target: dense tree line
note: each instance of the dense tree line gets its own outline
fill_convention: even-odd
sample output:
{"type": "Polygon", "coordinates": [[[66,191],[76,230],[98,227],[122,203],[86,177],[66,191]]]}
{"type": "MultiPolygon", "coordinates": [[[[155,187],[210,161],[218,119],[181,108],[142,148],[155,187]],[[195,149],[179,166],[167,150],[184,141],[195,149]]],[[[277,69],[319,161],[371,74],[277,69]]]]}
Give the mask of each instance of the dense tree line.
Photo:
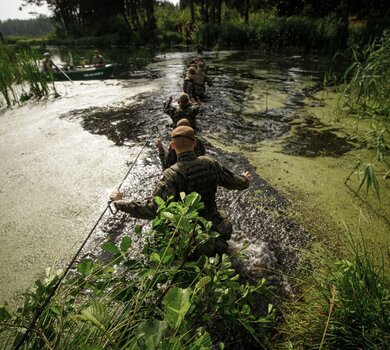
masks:
{"type": "Polygon", "coordinates": [[[52,11],[56,22],[59,26],[58,35],[66,37],[97,36],[115,34],[121,39],[121,43],[135,43],[143,44],[155,42],[159,35],[165,35],[169,32],[184,36],[188,44],[197,27],[218,27],[227,23],[231,20],[240,21],[244,24],[250,23],[250,18],[259,13],[266,13],[283,18],[302,15],[311,18],[324,18],[330,16],[337,22],[339,47],[347,47],[349,17],[353,14],[359,19],[386,18],[390,13],[390,2],[386,0],[246,0],[180,0],[179,8],[172,12],[173,5],[164,0],[24,0],[24,4],[33,4],[38,5],[46,3],[52,11]],[[159,27],[160,33],[157,32],[157,23],[165,22],[159,27]],[[165,14],[165,19],[161,19],[161,14],[165,14]],[[180,19],[176,18],[178,14],[180,19]]]}
{"type": "Polygon", "coordinates": [[[54,31],[54,25],[52,19],[42,16],[35,19],[22,20],[16,19],[11,19],[4,21],[0,21],[0,32],[5,36],[11,35],[30,36],[43,36],[54,31]]]}

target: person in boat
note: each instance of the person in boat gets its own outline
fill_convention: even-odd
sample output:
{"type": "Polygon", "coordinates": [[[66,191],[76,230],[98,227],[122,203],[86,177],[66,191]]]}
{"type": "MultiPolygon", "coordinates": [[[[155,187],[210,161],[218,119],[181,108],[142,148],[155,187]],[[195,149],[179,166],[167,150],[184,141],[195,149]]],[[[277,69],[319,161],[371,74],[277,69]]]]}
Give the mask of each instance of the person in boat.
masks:
{"type": "Polygon", "coordinates": [[[92,63],[93,67],[104,67],[106,63],[102,55],[101,56],[98,50],[95,50],[94,53],[94,55],[92,59],[92,63]]]}
{"type": "Polygon", "coordinates": [[[230,189],[243,190],[249,187],[252,176],[247,170],[241,175],[236,175],[213,158],[206,156],[198,156],[194,153],[195,141],[195,131],[189,126],[180,126],[171,131],[172,145],[178,157],[178,162],[164,171],[151,198],[141,202],[124,200],[122,194],[116,191],[111,194],[110,198],[118,210],[128,213],[133,217],[147,219],[155,218],[158,207],[152,197],[158,196],[165,200],[172,196],[175,201],[180,200],[180,192],[188,194],[195,192],[199,193],[204,203],[204,208],[200,213],[203,217],[212,222],[212,229],[219,233],[218,237],[210,240],[200,248],[192,258],[196,258],[201,254],[211,256],[228,252],[228,241],[231,237],[232,231],[232,225],[225,212],[217,209],[216,198],[217,187],[221,186],[230,189]]]}
{"type": "Polygon", "coordinates": [[[45,52],[43,56],[44,58],[42,62],[42,66],[43,70],[45,73],[56,72],[60,71],[60,70],[57,65],[55,65],[51,58],[51,54],[49,52],[45,52]]]}
{"type": "Polygon", "coordinates": [[[172,97],[171,95],[165,104],[164,103],[163,112],[169,115],[173,122],[173,128],[176,128],[177,124],[179,120],[184,118],[188,119],[191,127],[196,130],[196,117],[199,112],[199,105],[196,103],[191,103],[189,95],[183,92],[178,99],[178,106],[172,106],[172,97]]]}
{"type": "Polygon", "coordinates": [[[188,68],[187,74],[184,79],[183,86],[183,92],[189,95],[190,99],[190,101],[194,103],[198,100],[196,94],[194,86],[194,78],[196,74],[196,68],[191,66],[192,67],[188,68]]]}
{"type": "Polygon", "coordinates": [[[193,83],[195,94],[200,100],[204,99],[205,98],[206,88],[206,83],[208,86],[212,86],[212,80],[207,76],[205,64],[203,62],[199,62],[198,65],[195,76],[193,78],[193,83]]]}
{"type": "MultiPolygon", "coordinates": [[[[167,151],[162,144],[162,139],[157,139],[155,143],[159,151],[159,156],[162,166],[164,170],[168,168],[177,162],[177,156],[175,151],[171,144],[169,146],[167,151]]],[[[205,155],[206,151],[202,141],[199,137],[195,136],[195,146],[194,151],[197,156],[205,155]]],[[[188,119],[184,118],[178,121],[177,127],[182,126],[190,126],[188,119]]]]}

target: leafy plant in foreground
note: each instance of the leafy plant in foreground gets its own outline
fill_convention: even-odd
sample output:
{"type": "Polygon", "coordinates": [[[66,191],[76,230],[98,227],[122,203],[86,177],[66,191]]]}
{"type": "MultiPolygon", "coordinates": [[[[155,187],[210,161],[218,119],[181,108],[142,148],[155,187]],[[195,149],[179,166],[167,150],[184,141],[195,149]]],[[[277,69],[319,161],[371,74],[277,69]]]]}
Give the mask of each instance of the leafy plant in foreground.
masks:
{"type": "MultiPolygon", "coordinates": [[[[155,199],[158,205],[158,215],[153,221],[142,254],[135,259],[130,255],[132,243],[131,237],[124,237],[118,246],[111,242],[103,243],[102,248],[113,255],[109,263],[94,262],[88,258],[78,264],[73,275],[68,277],[41,316],[24,346],[25,349],[208,349],[218,346],[222,349],[232,343],[242,346],[262,347],[267,333],[265,325],[273,320],[272,307],[260,307],[260,302],[268,293],[263,279],[253,285],[240,283],[238,274],[231,266],[230,258],[226,255],[214,257],[201,256],[197,261],[193,260],[195,249],[213,240],[217,234],[211,230],[211,223],[199,216],[198,212],[203,206],[197,193],[182,197],[182,202],[165,203],[160,197],[155,199]]],[[[6,349],[17,343],[37,308],[47,296],[58,277],[54,275],[45,281],[38,281],[36,289],[25,294],[25,304],[13,314],[5,307],[0,309],[0,329],[7,337],[6,349]]],[[[138,227],[135,234],[140,235],[142,230],[138,227]]]]}

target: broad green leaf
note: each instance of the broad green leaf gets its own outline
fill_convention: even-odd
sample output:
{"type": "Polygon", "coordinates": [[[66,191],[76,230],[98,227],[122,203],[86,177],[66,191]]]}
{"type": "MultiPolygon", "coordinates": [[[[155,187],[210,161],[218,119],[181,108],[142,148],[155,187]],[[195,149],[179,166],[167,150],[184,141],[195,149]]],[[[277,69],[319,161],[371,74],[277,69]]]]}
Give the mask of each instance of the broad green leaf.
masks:
{"type": "Polygon", "coordinates": [[[192,292],[191,288],[182,289],[174,287],[166,295],[163,300],[164,308],[164,315],[170,326],[175,329],[179,328],[183,320],[191,305],[189,301],[192,292]]]}
{"type": "Polygon", "coordinates": [[[175,215],[167,211],[163,211],[161,214],[161,217],[169,220],[173,222],[175,222],[175,215]]]}
{"type": "Polygon", "coordinates": [[[150,255],[150,259],[152,262],[159,263],[160,263],[161,259],[160,255],[158,253],[154,252],[150,255]]]}
{"type": "Polygon", "coordinates": [[[211,349],[212,344],[210,334],[207,332],[206,332],[203,334],[193,343],[191,345],[188,349],[191,350],[206,350],[211,349]]]}
{"type": "Polygon", "coordinates": [[[115,254],[120,254],[120,252],[118,248],[114,243],[110,242],[106,242],[101,245],[101,247],[102,249],[108,252],[115,254]]]}
{"type": "Polygon", "coordinates": [[[85,276],[90,273],[93,267],[94,263],[91,259],[85,259],[77,265],[77,271],[81,273],[84,277],[85,276]]]}
{"type": "Polygon", "coordinates": [[[196,289],[203,289],[211,280],[212,279],[208,276],[205,276],[200,279],[196,285],[196,289]]]}
{"type": "Polygon", "coordinates": [[[121,251],[124,253],[126,253],[129,249],[131,247],[132,243],[131,237],[127,236],[124,236],[122,240],[120,246],[121,251]]]}
{"type": "Polygon", "coordinates": [[[98,301],[93,301],[92,304],[85,309],[81,311],[79,315],[72,317],[77,320],[89,322],[94,325],[102,331],[105,331],[107,325],[109,321],[109,317],[106,305],[96,302],[98,301]]]}
{"type": "Polygon", "coordinates": [[[171,336],[167,339],[164,339],[161,344],[161,350],[181,350],[183,349],[183,345],[178,338],[173,338],[173,336],[171,336]]]}
{"type": "Polygon", "coordinates": [[[153,350],[157,348],[161,341],[166,331],[167,327],[167,322],[158,320],[146,320],[139,325],[135,332],[135,338],[137,347],[130,347],[130,349],[153,350]]]}

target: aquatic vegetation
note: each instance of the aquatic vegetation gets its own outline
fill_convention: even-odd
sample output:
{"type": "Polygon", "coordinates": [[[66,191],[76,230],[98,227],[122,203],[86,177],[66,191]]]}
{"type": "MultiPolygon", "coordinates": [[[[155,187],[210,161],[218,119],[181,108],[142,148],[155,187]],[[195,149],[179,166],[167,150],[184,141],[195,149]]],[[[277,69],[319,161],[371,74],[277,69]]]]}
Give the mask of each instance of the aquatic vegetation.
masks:
{"type": "MultiPolygon", "coordinates": [[[[104,349],[207,349],[218,346],[222,349],[231,342],[262,349],[267,332],[265,325],[273,321],[272,306],[266,303],[261,307],[259,299],[269,295],[263,279],[252,285],[240,283],[240,277],[232,267],[229,256],[207,258],[203,256],[195,262],[189,259],[196,246],[214,238],[216,233],[210,230],[211,224],[197,214],[203,205],[197,193],[182,197],[182,202],[166,204],[161,198],[154,198],[159,207],[157,216],[152,223],[152,230],[148,233],[142,232],[147,238],[141,256],[132,256],[132,238],[126,235],[118,245],[108,240],[101,248],[111,255],[111,260],[105,263],[87,259],[78,263],[72,276],[68,276],[38,319],[24,345],[29,348],[50,349],[79,349],[83,348],[104,349]]],[[[5,348],[18,344],[29,323],[59,281],[60,274],[51,274],[46,280],[37,281],[35,290],[25,293],[25,304],[13,314],[5,307],[0,308],[0,329],[8,338],[5,348]]],[[[141,236],[141,228],[137,227],[136,235],[141,236]]]]}
{"type": "MultiPolygon", "coordinates": [[[[31,51],[16,51],[4,44],[0,43],[0,91],[4,99],[7,106],[14,104],[33,96],[33,97],[40,98],[49,94],[50,90],[48,83],[49,83],[47,76],[41,73],[37,58],[35,56],[31,51]]],[[[0,99],[0,106],[2,103],[0,99]]]]}
{"type": "Polygon", "coordinates": [[[382,38],[363,48],[354,47],[352,51],[352,64],[345,70],[344,77],[345,85],[342,92],[341,107],[364,118],[371,117],[371,118],[382,117],[389,122],[390,118],[390,82],[388,78],[390,74],[390,32],[385,32],[382,38]]]}
{"type": "Polygon", "coordinates": [[[310,259],[315,268],[311,267],[303,275],[302,279],[299,283],[305,291],[296,303],[292,303],[285,314],[286,321],[281,330],[285,337],[283,343],[288,344],[289,348],[322,349],[381,349],[388,348],[388,342],[390,338],[390,281],[386,272],[386,266],[384,261],[378,266],[373,256],[369,254],[363,241],[359,242],[351,240],[351,259],[335,259],[331,253],[318,248],[310,259]]]}

